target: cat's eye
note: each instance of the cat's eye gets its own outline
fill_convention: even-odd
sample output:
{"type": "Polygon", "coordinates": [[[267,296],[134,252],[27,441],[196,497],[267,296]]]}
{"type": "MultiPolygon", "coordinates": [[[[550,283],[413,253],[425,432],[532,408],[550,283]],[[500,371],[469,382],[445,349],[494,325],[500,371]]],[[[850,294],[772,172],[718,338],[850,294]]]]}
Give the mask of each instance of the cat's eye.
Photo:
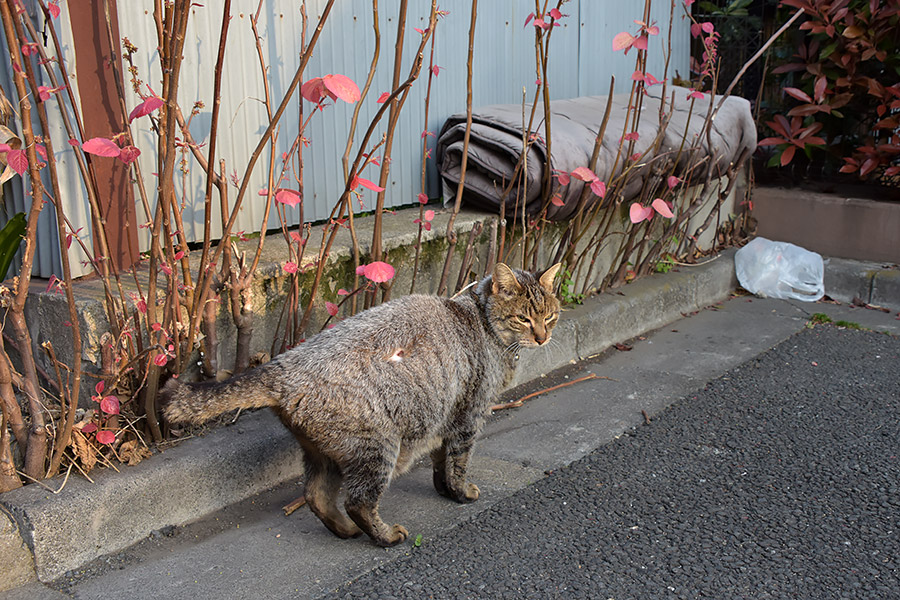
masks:
{"type": "Polygon", "coordinates": [[[545,323],[550,323],[554,321],[558,318],[558,314],[552,314],[545,318],[545,323]]]}
{"type": "Polygon", "coordinates": [[[515,320],[522,324],[530,324],[530,321],[526,316],[522,315],[515,315],[515,320]]]}

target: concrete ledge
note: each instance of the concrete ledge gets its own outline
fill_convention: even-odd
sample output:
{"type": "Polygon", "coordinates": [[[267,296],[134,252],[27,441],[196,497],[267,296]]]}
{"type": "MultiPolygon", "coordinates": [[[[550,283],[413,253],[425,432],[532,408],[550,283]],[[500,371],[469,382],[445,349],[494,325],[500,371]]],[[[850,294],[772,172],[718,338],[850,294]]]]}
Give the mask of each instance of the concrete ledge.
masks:
{"type": "MultiPolygon", "coordinates": [[[[61,492],[56,495],[34,484],[2,495],[0,501],[17,520],[26,543],[33,552],[37,577],[47,583],[101,555],[119,551],[163,527],[187,523],[226,505],[240,501],[302,473],[299,447],[270,411],[263,411],[242,416],[236,425],[219,429],[202,438],[189,440],[138,465],[118,472],[97,472],[95,485],[79,477],[72,477],[61,492]]],[[[726,298],[735,285],[731,250],[706,264],[663,275],[655,275],[602,296],[589,299],[583,305],[566,312],[554,336],[556,350],[541,355],[524,353],[515,383],[522,383],[576,360],[602,351],[611,345],[664,325],[687,313],[726,298]]],[[[58,479],[47,483],[55,489],[61,485],[58,479]]]]}
{"type": "Polygon", "coordinates": [[[825,272],[825,286],[826,294],[839,301],[849,303],[858,298],[866,303],[900,311],[900,269],[895,265],[835,258],[831,258],[827,261],[825,272]]]}

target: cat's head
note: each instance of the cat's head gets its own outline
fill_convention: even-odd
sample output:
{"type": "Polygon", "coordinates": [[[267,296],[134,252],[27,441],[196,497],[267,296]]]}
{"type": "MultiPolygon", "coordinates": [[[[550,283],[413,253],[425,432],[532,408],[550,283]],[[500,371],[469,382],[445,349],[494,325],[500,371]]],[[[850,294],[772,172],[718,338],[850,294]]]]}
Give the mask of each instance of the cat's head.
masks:
{"type": "Polygon", "coordinates": [[[483,293],[489,293],[486,304],[487,317],[494,330],[505,345],[519,347],[537,347],[546,344],[551,338],[551,333],[559,318],[560,304],[554,293],[554,279],[562,264],[556,264],[542,273],[533,273],[511,268],[502,263],[497,263],[489,280],[485,281],[483,293]]]}

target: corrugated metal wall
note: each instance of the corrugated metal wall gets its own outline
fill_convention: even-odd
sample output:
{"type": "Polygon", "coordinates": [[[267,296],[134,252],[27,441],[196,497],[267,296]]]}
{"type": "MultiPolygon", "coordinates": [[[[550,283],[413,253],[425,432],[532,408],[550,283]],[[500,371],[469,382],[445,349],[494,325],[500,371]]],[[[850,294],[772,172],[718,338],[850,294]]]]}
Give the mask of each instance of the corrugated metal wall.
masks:
{"type": "MultiPolygon", "coordinates": [[[[552,99],[607,93],[610,75],[616,74],[618,92],[629,89],[635,54],[612,53],[612,37],[622,30],[634,31],[643,11],[643,1],[571,0],[562,10],[569,15],[552,34],[550,87],[552,99]]],[[[524,27],[527,14],[535,8],[532,0],[480,2],[474,62],[474,106],[521,102],[524,87],[530,101],[535,90],[534,43],[533,26],[524,27]]],[[[240,176],[267,123],[264,84],[249,21],[259,0],[237,0],[232,3],[217,154],[226,160],[228,173],[235,168],[240,176]]],[[[304,152],[305,220],[326,219],[343,189],[341,158],[345,148],[353,106],[338,102],[313,118],[305,134],[311,144],[304,152]]],[[[304,78],[334,73],[345,74],[363,87],[375,44],[371,0],[339,0],[335,5],[304,78]]],[[[205,105],[193,119],[190,131],[198,142],[207,142],[212,103],[213,72],[222,12],[215,1],[193,8],[186,45],[178,100],[186,114],[197,100],[205,105]]],[[[436,33],[435,61],[442,69],[434,81],[428,129],[436,133],[447,116],[465,111],[466,65],[470,1],[449,0],[440,7],[451,12],[440,20],[436,33]]],[[[264,0],[258,26],[272,96],[277,106],[299,63],[301,23],[298,0],[264,0]]],[[[387,207],[412,204],[419,192],[426,77],[426,71],[411,92],[398,124],[386,200],[387,207]]],[[[140,49],[136,56],[141,78],[158,92],[160,78],[151,0],[118,0],[120,33],[140,49]]],[[[359,140],[379,106],[375,99],[390,88],[399,0],[379,1],[381,44],[379,67],[372,89],[362,108],[357,133],[359,140]]],[[[185,230],[189,237],[202,239],[204,175],[190,158],[183,181],[185,230]]],[[[257,191],[267,185],[268,160],[258,162],[236,231],[259,231],[265,205],[257,191]]],[[[662,29],[660,37],[652,38],[649,71],[661,79],[671,0],[654,0],[653,18],[662,29]]],[[[407,74],[420,37],[412,28],[426,26],[430,2],[422,0],[410,2],[402,76],[407,74]]],[[[688,74],[689,28],[677,1],[670,70],[688,74]]],[[[281,121],[276,156],[288,150],[299,128],[299,93],[281,121]]],[[[149,119],[135,121],[138,144],[144,153],[140,158],[145,174],[156,171],[149,119]]],[[[310,30],[316,24],[325,0],[307,1],[310,30]]],[[[439,195],[436,174],[430,168],[428,196],[439,195]]],[[[375,193],[364,191],[364,210],[374,206],[375,193]]],[[[221,232],[219,212],[212,217],[213,232],[221,232]]],[[[363,176],[377,181],[377,170],[370,166],[363,176]]],[[[58,250],[42,243],[41,252],[52,256],[58,250]]],[[[56,268],[46,269],[42,261],[39,274],[47,276],[56,268]]],[[[267,227],[279,225],[273,211],[267,227]]],[[[129,108],[140,102],[136,95],[128,100],[129,108]]],[[[138,208],[138,222],[144,222],[143,210],[138,208]]],[[[298,210],[288,211],[296,223],[298,210]]]]}

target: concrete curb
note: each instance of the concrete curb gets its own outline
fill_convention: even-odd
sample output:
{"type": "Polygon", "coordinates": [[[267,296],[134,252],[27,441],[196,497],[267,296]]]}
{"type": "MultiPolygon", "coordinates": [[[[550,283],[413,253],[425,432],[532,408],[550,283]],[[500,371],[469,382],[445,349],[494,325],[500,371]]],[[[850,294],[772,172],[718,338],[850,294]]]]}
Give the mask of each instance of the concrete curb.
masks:
{"type": "Polygon", "coordinates": [[[895,265],[888,265],[884,263],[859,261],[847,259],[832,258],[827,260],[825,275],[825,284],[826,294],[841,302],[850,303],[857,297],[867,304],[879,306],[900,312],[900,269],[895,265]]]}
{"type": "MultiPolygon", "coordinates": [[[[268,410],[242,416],[235,426],[218,429],[201,439],[189,440],[135,467],[99,474],[94,485],[79,477],[72,477],[60,494],[54,494],[34,484],[2,495],[0,502],[15,518],[19,531],[34,557],[34,569],[40,581],[49,582],[101,555],[118,551],[167,526],[184,524],[302,474],[300,451],[291,436],[268,410]]],[[[600,353],[616,342],[623,341],[672,322],[683,315],[725,299],[736,284],[731,250],[697,267],[684,267],[676,272],[650,277],[585,303],[565,313],[554,335],[554,351],[539,356],[523,354],[515,384],[523,383],[576,360],[600,353]]],[[[837,285],[850,285],[857,280],[842,276],[833,278],[837,285]]],[[[839,292],[855,295],[854,287],[839,292]]],[[[829,287],[829,294],[837,298],[839,293],[829,287]]],[[[61,485],[59,480],[49,483],[55,489],[61,485]]],[[[31,564],[21,566],[27,572],[31,564]]]]}

